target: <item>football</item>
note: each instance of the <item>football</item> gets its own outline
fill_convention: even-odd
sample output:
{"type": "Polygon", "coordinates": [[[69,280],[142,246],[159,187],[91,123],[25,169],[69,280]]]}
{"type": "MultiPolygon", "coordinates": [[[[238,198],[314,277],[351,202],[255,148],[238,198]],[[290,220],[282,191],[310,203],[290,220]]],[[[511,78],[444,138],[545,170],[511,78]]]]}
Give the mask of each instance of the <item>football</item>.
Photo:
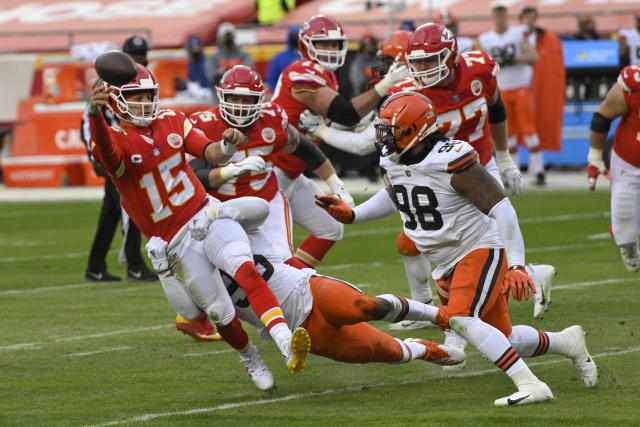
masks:
{"type": "Polygon", "coordinates": [[[100,78],[110,84],[116,86],[120,86],[128,83],[134,80],[137,75],[137,66],[130,56],[120,51],[113,50],[102,53],[95,61],[95,69],[100,78]]]}

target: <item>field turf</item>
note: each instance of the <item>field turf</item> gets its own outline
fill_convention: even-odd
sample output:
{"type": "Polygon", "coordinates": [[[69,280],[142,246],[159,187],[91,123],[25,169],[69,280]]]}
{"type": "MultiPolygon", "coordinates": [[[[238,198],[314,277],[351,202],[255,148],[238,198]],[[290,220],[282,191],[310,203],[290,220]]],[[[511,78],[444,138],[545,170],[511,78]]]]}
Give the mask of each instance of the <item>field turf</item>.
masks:
{"type": "MultiPolygon", "coordinates": [[[[512,200],[518,212],[530,262],[554,264],[557,270],[550,311],[540,320],[532,319],[532,302],[513,302],[510,307],[514,324],[527,323],[541,330],[558,331],[577,322],[588,332],[587,344],[600,369],[599,386],[587,390],[572,364],[557,355],[528,360],[531,368],[555,393],[555,401],[541,405],[495,409],[492,401],[514,391],[511,381],[470,347],[467,366],[457,377],[444,377],[441,367],[420,361],[402,365],[347,365],[310,355],[304,374],[289,375],[274,343],[260,344],[256,332],[247,328],[276,377],[277,391],[265,394],[254,387],[238,358],[225,343],[199,343],[175,330],[173,314],[158,282],[90,284],[82,282],[100,206],[99,202],[3,203],[0,218],[0,426],[148,425],[152,426],[249,425],[335,425],[640,425],[640,275],[625,270],[615,245],[609,236],[608,192],[549,192],[530,192],[512,200]]],[[[333,248],[318,271],[353,283],[372,295],[390,292],[408,295],[408,286],[395,244],[401,221],[395,215],[379,222],[346,227],[345,239],[333,248]]],[[[126,276],[125,266],[117,263],[118,235],[108,258],[110,273],[126,276]]],[[[442,333],[432,330],[397,333],[398,337],[418,336],[442,341],[442,333]]],[[[295,229],[296,243],[305,236],[303,229],[295,229]]]]}

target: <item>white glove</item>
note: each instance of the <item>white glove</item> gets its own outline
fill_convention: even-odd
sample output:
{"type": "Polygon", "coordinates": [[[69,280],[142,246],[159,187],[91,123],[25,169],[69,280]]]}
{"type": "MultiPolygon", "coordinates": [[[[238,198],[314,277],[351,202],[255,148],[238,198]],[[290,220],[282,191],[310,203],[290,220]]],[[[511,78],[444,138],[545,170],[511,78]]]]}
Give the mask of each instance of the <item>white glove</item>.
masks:
{"type": "Polygon", "coordinates": [[[318,115],[307,109],[302,112],[299,118],[299,127],[310,135],[317,138],[322,138],[322,136],[327,127],[324,122],[324,118],[322,116],[318,115]]]}
{"type": "Polygon", "coordinates": [[[166,251],[168,243],[160,237],[155,236],[150,239],[146,245],[147,254],[152,263],[152,265],[160,277],[165,277],[172,274],[171,273],[166,251]]]}
{"type": "Polygon", "coordinates": [[[249,156],[241,161],[227,165],[221,169],[220,173],[222,178],[227,181],[234,178],[246,175],[250,173],[258,174],[266,171],[267,167],[263,158],[259,156],[249,156]]]}
{"type": "Polygon", "coordinates": [[[328,184],[332,191],[333,195],[341,199],[351,208],[355,207],[355,203],[352,197],[338,176],[334,173],[326,179],[327,184],[328,184]]]}
{"type": "Polygon", "coordinates": [[[207,234],[209,226],[210,226],[212,221],[218,218],[219,204],[209,204],[209,205],[196,214],[190,221],[189,226],[189,230],[193,238],[199,241],[204,240],[207,234]]]}
{"type": "Polygon", "coordinates": [[[390,87],[405,77],[409,75],[409,71],[407,67],[404,62],[399,62],[397,61],[392,64],[384,78],[374,86],[375,90],[380,97],[385,97],[390,87]]]}
{"type": "Polygon", "coordinates": [[[352,130],[356,133],[360,133],[364,131],[369,125],[372,121],[374,121],[377,116],[377,110],[373,110],[367,114],[363,117],[362,117],[360,121],[352,130]]]}
{"type": "Polygon", "coordinates": [[[600,173],[604,173],[606,170],[606,166],[602,158],[603,150],[601,149],[590,147],[588,154],[588,163],[596,167],[600,173]]]}
{"type": "Polygon", "coordinates": [[[509,188],[512,195],[517,196],[521,193],[523,184],[522,181],[522,175],[519,169],[515,164],[508,150],[496,150],[496,159],[497,165],[503,180],[509,188]]]}

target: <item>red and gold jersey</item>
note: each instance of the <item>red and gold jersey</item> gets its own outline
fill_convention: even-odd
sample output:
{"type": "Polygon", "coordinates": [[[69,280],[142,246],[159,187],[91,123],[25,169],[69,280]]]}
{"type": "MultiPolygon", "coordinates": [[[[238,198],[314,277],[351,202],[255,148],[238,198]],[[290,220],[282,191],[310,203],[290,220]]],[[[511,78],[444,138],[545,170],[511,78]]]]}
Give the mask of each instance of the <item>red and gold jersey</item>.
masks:
{"type": "MultiPolygon", "coordinates": [[[[278,105],[270,103],[264,103],[261,108],[260,116],[250,129],[243,131],[248,140],[240,146],[226,164],[218,166],[239,162],[249,156],[261,156],[265,161],[268,167],[267,171],[256,175],[251,174],[231,179],[209,194],[223,201],[244,196],[253,196],[260,197],[268,201],[274,197],[278,188],[277,179],[273,171],[272,163],[276,154],[288,143],[288,120],[286,112],[278,105]]],[[[210,140],[217,141],[221,140],[223,132],[231,126],[221,117],[218,105],[208,110],[191,114],[190,119],[194,126],[202,131],[210,140]]]]}
{"type": "Polygon", "coordinates": [[[630,113],[623,116],[616,128],[613,148],[620,157],[627,162],[637,167],[640,167],[640,65],[629,65],[622,70],[618,78],[617,83],[622,87],[625,101],[630,113]]]}
{"type": "MultiPolygon", "coordinates": [[[[300,131],[298,121],[300,116],[307,107],[302,103],[293,98],[293,93],[300,92],[316,92],[325,86],[338,92],[338,84],[335,73],[328,71],[314,61],[306,60],[299,60],[286,67],[280,75],[273,97],[272,102],[281,106],[286,112],[292,125],[300,131]]],[[[277,157],[275,164],[283,170],[292,180],[305,171],[306,166],[302,160],[289,154],[280,153],[277,157]]]]}
{"type": "Polygon", "coordinates": [[[450,139],[466,141],[472,145],[479,155],[481,164],[485,165],[491,158],[492,141],[490,134],[488,116],[488,103],[497,88],[497,76],[499,67],[489,55],[480,51],[472,51],[461,54],[454,72],[454,79],[448,86],[418,89],[410,77],[405,78],[389,89],[388,95],[404,91],[414,91],[426,96],[434,103],[438,116],[439,129],[450,139]]]}
{"type": "Polygon", "coordinates": [[[115,153],[109,157],[108,164],[103,153],[92,140],[92,151],[98,162],[106,168],[121,195],[121,203],[134,222],[147,237],[158,236],[168,241],[202,208],[206,205],[206,191],[187,163],[185,157],[185,152],[202,159],[206,146],[210,143],[209,139],[194,131],[191,123],[183,113],[167,109],[160,111],[156,120],[146,128],[140,128],[133,126],[113,126],[109,128],[110,136],[115,143],[115,153]],[[107,164],[116,165],[109,168],[107,164]]]}

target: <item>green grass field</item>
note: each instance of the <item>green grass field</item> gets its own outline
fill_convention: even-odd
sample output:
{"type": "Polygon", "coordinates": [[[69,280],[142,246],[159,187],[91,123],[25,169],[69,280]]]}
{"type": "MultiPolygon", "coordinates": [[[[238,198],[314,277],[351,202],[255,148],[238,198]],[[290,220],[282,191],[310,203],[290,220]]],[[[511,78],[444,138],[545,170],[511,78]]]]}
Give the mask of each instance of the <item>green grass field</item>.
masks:
{"type": "MultiPolygon", "coordinates": [[[[587,342],[600,371],[599,385],[587,390],[571,363],[556,355],[528,360],[533,371],[553,389],[555,402],[525,407],[494,409],[493,400],[513,392],[511,381],[470,347],[466,369],[458,377],[444,377],[441,367],[420,361],[402,365],[343,365],[311,355],[303,375],[289,375],[274,344],[260,344],[254,330],[248,330],[276,376],[277,390],[267,394],[256,389],[236,356],[225,343],[199,343],[175,330],[172,312],[158,283],[84,284],[84,272],[100,206],[99,202],[35,203],[3,203],[0,218],[0,426],[62,425],[66,426],[131,424],[196,426],[203,425],[529,425],[638,425],[640,421],[640,310],[640,275],[626,272],[613,241],[607,236],[609,203],[608,192],[579,192],[530,192],[514,200],[526,242],[528,262],[555,264],[558,274],[554,282],[551,308],[541,321],[532,319],[532,302],[511,303],[513,324],[526,323],[543,330],[556,331],[579,322],[588,333],[587,342]]],[[[319,272],[352,282],[371,295],[387,292],[408,294],[408,287],[395,245],[400,222],[396,216],[377,222],[347,227],[344,241],[334,246],[319,272]]],[[[437,329],[397,334],[402,338],[416,335],[442,341],[442,335],[437,329]]],[[[125,266],[117,264],[117,250],[112,250],[109,257],[110,272],[125,276],[125,266]]],[[[305,236],[301,229],[296,229],[297,243],[305,236]]],[[[113,248],[119,248],[120,238],[115,239],[113,248]]]]}

